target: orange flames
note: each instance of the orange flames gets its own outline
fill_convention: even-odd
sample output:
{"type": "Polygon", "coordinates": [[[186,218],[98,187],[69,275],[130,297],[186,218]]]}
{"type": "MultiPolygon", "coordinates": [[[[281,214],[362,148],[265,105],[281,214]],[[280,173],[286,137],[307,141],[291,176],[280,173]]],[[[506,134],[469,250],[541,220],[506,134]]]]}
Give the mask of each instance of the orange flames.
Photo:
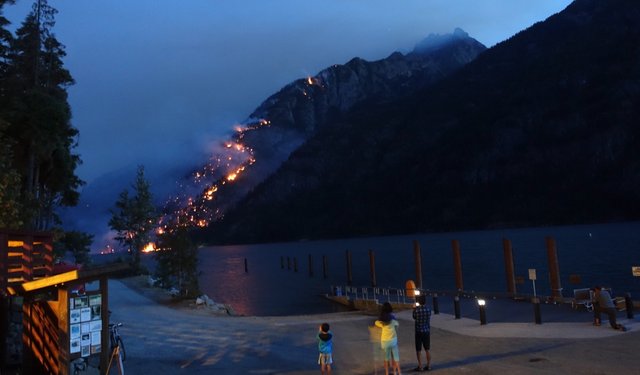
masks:
{"type": "Polygon", "coordinates": [[[142,250],[143,253],[147,253],[156,251],[156,248],[155,243],[151,242],[149,242],[142,250]]]}
{"type": "MultiPolygon", "coordinates": [[[[177,207],[171,212],[167,212],[161,220],[159,233],[164,230],[170,231],[172,226],[190,226],[207,227],[209,223],[222,215],[220,208],[213,205],[220,188],[228,183],[235,183],[247,166],[253,165],[256,161],[252,149],[241,143],[245,132],[258,129],[262,127],[271,125],[271,121],[261,117],[247,124],[237,124],[233,127],[236,132],[234,139],[222,143],[222,151],[218,148],[218,152],[213,154],[206,166],[193,174],[192,184],[197,187],[201,187],[199,195],[193,196],[186,194],[181,197],[174,197],[167,202],[167,206],[177,207]]],[[[154,244],[145,246],[144,252],[157,251],[154,244]]]]}

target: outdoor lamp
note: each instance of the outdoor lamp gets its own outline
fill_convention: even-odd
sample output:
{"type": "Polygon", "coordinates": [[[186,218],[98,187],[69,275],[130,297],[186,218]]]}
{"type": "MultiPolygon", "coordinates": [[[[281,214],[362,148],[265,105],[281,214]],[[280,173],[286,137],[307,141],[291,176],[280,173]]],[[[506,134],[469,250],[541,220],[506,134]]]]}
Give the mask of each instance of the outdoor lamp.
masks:
{"type": "Polygon", "coordinates": [[[480,319],[480,323],[481,325],[485,325],[487,324],[486,317],[486,312],[485,308],[486,302],[484,299],[478,299],[477,302],[479,307],[480,319]]]}

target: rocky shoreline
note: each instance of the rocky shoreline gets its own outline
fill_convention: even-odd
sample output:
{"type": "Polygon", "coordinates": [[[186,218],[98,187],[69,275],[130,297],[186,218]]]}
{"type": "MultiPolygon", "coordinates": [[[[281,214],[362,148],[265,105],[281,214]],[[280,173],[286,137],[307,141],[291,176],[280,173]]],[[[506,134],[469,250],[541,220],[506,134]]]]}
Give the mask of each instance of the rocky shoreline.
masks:
{"type": "Polygon", "coordinates": [[[215,315],[232,316],[238,316],[230,304],[219,303],[214,301],[206,295],[201,295],[194,299],[184,299],[176,297],[174,293],[170,290],[154,286],[154,281],[152,277],[148,275],[140,275],[119,279],[125,285],[140,294],[143,295],[157,303],[171,308],[193,310],[215,315]]]}

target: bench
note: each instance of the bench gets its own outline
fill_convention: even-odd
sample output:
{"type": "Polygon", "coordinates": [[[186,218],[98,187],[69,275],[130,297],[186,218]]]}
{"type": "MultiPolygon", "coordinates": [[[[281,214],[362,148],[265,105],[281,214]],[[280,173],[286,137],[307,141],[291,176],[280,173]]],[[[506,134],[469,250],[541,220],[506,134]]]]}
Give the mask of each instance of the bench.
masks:
{"type": "MultiPolygon", "coordinates": [[[[574,289],[574,296],[572,302],[572,308],[577,309],[581,304],[585,307],[587,311],[593,311],[593,293],[590,288],[583,288],[579,289],[574,289]]],[[[612,297],[612,300],[615,306],[616,310],[621,311],[626,311],[626,302],[624,297],[612,297]]],[[[602,288],[607,291],[612,295],[613,291],[609,288],[602,288]]]]}
{"type": "Polygon", "coordinates": [[[574,289],[573,292],[574,294],[572,302],[572,308],[577,309],[581,305],[585,307],[589,311],[593,311],[592,295],[592,291],[588,288],[583,288],[579,289],[574,289]]]}

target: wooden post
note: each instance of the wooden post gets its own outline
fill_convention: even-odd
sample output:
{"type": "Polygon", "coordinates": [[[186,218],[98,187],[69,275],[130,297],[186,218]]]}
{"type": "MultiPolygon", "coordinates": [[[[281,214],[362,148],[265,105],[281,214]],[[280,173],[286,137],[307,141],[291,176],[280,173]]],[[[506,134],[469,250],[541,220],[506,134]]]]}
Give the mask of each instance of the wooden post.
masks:
{"type": "Polygon", "coordinates": [[[516,287],[514,271],[514,265],[512,248],[512,244],[509,239],[503,238],[503,244],[504,256],[506,279],[507,287],[507,291],[512,298],[516,293],[516,287]]]}
{"type": "Polygon", "coordinates": [[[25,236],[23,240],[23,247],[22,245],[23,251],[22,255],[23,271],[23,276],[25,281],[33,281],[33,236],[25,236]]]}
{"type": "Polygon", "coordinates": [[[244,267],[245,273],[248,273],[248,263],[247,258],[244,258],[244,267]]]}
{"type": "Polygon", "coordinates": [[[110,357],[110,349],[109,327],[108,328],[109,320],[109,298],[108,277],[105,276],[101,277],[99,282],[100,286],[100,290],[102,297],[101,315],[102,320],[101,337],[100,369],[104,369],[101,374],[106,373],[106,371],[110,357]]]}
{"type": "Polygon", "coordinates": [[[323,276],[325,280],[327,277],[328,270],[327,263],[327,259],[326,255],[323,255],[323,276]]]}
{"type": "Polygon", "coordinates": [[[312,256],[313,255],[309,254],[308,257],[309,276],[312,277],[313,277],[313,269],[312,260],[312,256]]]}
{"type": "Polygon", "coordinates": [[[346,250],[346,256],[347,276],[347,285],[351,286],[352,284],[352,259],[351,254],[349,250],[346,250]]]}
{"type": "Polygon", "coordinates": [[[68,318],[69,314],[69,299],[68,288],[59,288],[57,291],[57,302],[48,302],[50,308],[57,312],[57,330],[59,335],[57,344],[58,350],[58,368],[67,370],[70,366],[70,343],[69,320],[68,318]]]}
{"type": "Polygon", "coordinates": [[[370,265],[371,281],[372,286],[375,287],[377,286],[376,280],[375,263],[375,255],[373,251],[374,250],[369,250],[370,265]]]}
{"type": "Polygon", "coordinates": [[[551,288],[551,294],[554,299],[562,299],[562,289],[560,281],[560,275],[555,239],[552,237],[546,237],[545,242],[546,240],[547,255],[549,266],[549,273],[551,288]]]}
{"type": "Polygon", "coordinates": [[[459,292],[463,290],[462,265],[461,260],[460,245],[458,240],[452,240],[453,257],[456,283],[456,288],[459,292]]]}
{"type": "Polygon", "coordinates": [[[421,259],[421,252],[419,242],[416,240],[413,241],[414,255],[415,264],[416,276],[416,283],[418,288],[421,289],[423,288],[422,278],[421,259]]]}

